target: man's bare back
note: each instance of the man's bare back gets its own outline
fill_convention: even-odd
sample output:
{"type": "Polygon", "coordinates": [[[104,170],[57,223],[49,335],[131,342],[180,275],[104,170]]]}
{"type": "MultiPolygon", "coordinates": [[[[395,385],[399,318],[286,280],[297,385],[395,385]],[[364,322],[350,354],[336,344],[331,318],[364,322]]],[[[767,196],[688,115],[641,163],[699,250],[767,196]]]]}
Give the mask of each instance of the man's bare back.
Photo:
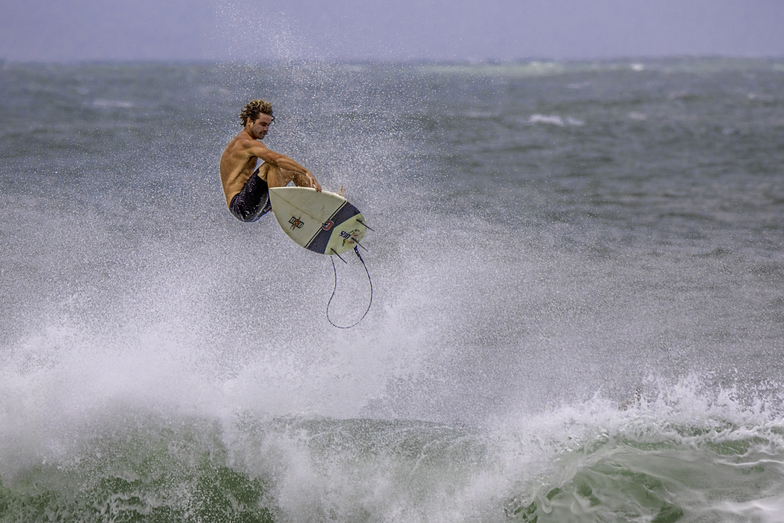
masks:
{"type": "Polygon", "coordinates": [[[318,192],[322,189],[310,171],[288,157],[270,150],[261,141],[266,135],[273,120],[269,104],[258,99],[247,105],[243,112],[244,129],[233,138],[223,152],[220,162],[220,173],[227,204],[232,209],[232,200],[240,194],[246,186],[257,182],[250,179],[260,158],[264,162],[258,170],[256,175],[270,187],[282,187],[293,181],[299,187],[314,187],[318,192]],[[257,115],[252,112],[250,117],[245,117],[248,107],[257,102],[265,103],[270,114],[261,113],[257,115]]]}

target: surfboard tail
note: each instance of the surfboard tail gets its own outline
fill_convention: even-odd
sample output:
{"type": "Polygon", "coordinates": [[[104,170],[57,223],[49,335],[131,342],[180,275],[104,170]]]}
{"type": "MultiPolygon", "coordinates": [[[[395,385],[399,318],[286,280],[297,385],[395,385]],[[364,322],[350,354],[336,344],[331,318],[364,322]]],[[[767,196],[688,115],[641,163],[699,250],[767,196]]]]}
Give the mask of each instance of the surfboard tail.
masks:
{"type": "Polygon", "coordinates": [[[360,231],[359,228],[355,228],[349,220],[354,217],[354,222],[358,222],[355,217],[361,214],[359,210],[347,201],[335,211],[335,213],[324,222],[321,227],[305,247],[310,250],[322,254],[331,254],[333,250],[343,252],[352,248],[364,235],[364,231],[360,231]],[[327,249],[336,232],[340,241],[340,247],[347,246],[347,249],[338,249],[336,245],[332,245],[329,253],[327,249]]]}
{"type": "Polygon", "coordinates": [[[270,188],[270,197],[273,211],[279,224],[286,234],[295,242],[313,252],[329,255],[345,252],[354,248],[363,238],[368,228],[359,210],[342,196],[328,192],[317,192],[313,189],[294,187],[270,188]]]}

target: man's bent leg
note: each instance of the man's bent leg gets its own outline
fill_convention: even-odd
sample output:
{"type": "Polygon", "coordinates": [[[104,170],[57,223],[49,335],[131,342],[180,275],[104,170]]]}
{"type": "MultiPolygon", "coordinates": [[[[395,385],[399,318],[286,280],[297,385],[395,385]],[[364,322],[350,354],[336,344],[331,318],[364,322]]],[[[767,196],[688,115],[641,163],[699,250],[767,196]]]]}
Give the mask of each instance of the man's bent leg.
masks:
{"type": "Polygon", "coordinates": [[[239,220],[245,222],[254,222],[271,209],[269,198],[268,183],[261,178],[261,168],[258,168],[248,180],[243,188],[231,201],[229,208],[231,213],[239,220]]]}
{"type": "Polygon", "coordinates": [[[269,188],[284,187],[293,180],[293,174],[289,171],[282,171],[279,167],[267,164],[263,164],[262,167],[266,172],[266,181],[269,188]]]}

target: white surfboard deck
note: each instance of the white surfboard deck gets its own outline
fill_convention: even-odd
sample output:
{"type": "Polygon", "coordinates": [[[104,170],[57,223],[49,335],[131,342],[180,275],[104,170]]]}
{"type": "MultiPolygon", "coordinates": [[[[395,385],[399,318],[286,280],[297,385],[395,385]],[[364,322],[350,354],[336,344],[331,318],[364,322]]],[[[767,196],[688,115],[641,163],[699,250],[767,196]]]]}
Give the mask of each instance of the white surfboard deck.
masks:
{"type": "Polygon", "coordinates": [[[288,236],[298,244],[314,252],[327,255],[340,254],[354,248],[364,236],[366,231],[365,220],[360,211],[340,195],[326,191],[318,192],[314,188],[294,187],[278,187],[269,189],[272,211],[281,227],[288,236]]]}

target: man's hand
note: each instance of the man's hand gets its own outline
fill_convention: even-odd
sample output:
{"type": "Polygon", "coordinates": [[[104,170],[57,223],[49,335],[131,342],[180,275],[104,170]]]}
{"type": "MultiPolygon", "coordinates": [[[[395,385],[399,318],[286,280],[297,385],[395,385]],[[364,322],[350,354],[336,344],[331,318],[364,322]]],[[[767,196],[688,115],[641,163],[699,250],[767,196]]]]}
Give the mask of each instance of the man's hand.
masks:
{"type": "Polygon", "coordinates": [[[314,188],[318,192],[323,191],[320,185],[309,170],[306,170],[305,173],[301,174],[295,176],[294,181],[295,185],[301,187],[305,187],[314,188]]]}

